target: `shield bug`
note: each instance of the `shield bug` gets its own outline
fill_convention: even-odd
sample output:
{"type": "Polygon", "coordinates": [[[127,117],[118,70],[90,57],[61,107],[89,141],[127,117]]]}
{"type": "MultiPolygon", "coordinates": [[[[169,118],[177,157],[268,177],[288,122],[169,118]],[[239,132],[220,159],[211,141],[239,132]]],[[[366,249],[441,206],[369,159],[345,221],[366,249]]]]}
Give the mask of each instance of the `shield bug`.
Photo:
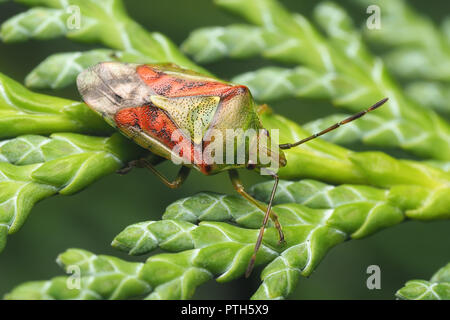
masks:
{"type": "Polygon", "coordinates": [[[169,187],[176,188],[180,186],[193,168],[207,175],[228,171],[232,183],[237,192],[265,213],[263,221],[255,246],[254,252],[248,265],[246,276],[250,274],[263,238],[264,230],[270,217],[278,231],[280,242],[285,239],[276,214],[271,209],[279,178],[274,170],[268,168],[274,164],[276,168],[286,166],[286,159],[282,150],[294,147],[320,136],[360,117],[384,104],[388,98],[383,99],[366,110],[360,112],[298,142],[276,145],[271,140],[268,131],[264,129],[257,114],[254,101],[247,87],[226,82],[169,64],[138,65],[115,62],[104,62],[89,68],[81,73],[77,79],[77,85],[83,99],[88,106],[102,116],[107,122],[133,141],[157,155],[182,165],[175,181],[170,181],[165,177],[146,159],[132,161],[120,172],[125,172],[134,166],[148,168],[169,187]],[[268,206],[263,205],[246,192],[237,172],[238,168],[247,168],[253,170],[263,170],[275,179],[268,206]],[[224,155],[223,148],[229,148],[230,142],[234,152],[243,145],[243,158],[238,161],[236,152],[231,158],[224,155]],[[205,150],[214,142],[216,146],[222,145],[221,153],[215,148],[215,154],[205,155],[205,150]],[[230,138],[228,134],[230,130],[234,130],[234,135],[230,138]],[[248,135],[248,130],[254,134],[248,135]]]}

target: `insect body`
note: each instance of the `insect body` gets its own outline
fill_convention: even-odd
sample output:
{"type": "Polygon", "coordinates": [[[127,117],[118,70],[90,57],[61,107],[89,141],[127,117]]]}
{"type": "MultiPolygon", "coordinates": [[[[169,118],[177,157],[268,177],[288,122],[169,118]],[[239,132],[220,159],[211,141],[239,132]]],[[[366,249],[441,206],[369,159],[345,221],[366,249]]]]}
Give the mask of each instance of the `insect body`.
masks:
{"type": "Polygon", "coordinates": [[[82,72],[77,79],[78,89],[87,105],[102,116],[107,122],[141,146],[162,157],[183,165],[176,179],[171,182],[155,169],[150,162],[144,159],[133,161],[121,171],[125,172],[133,166],[146,167],[154,173],[167,185],[172,188],[180,186],[193,168],[207,175],[227,171],[235,188],[242,196],[262,210],[265,214],[253,255],[247,268],[246,277],[251,273],[269,217],[273,220],[279,234],[280,242],[285,239],[276,215],[271,209],[278,182],[278,175],[268,167],[281,167],[286,165],[286,160],[282,149],[288,149],[315,138],[344,124],[358,118],[382,105],[387,99],[382,100],[370,108],[344,120],[320,132],[300,141],[290,144],[276,145],[271,141],[268,131],[264,129],[256,113],[255,104],[247,87],[225,82],[184,69],[172,64],[146,65],[127,64],[116,62],[104,62],[96,65],[82,72]],[[275,181],[270,200],[267,207],[256,200],[245,191],[236,169],[245,167],[254,170],[264,170],[273,177],[275,181]],[[232,156],[225,152],[231,143],[232,156]],[[241,158],[237,157],[239,148],[244,151],[241,158]],[[213,145],[212,152],[205,152],[213,145]],[[230,130],[235,132],[230,136],[230,130]]]}

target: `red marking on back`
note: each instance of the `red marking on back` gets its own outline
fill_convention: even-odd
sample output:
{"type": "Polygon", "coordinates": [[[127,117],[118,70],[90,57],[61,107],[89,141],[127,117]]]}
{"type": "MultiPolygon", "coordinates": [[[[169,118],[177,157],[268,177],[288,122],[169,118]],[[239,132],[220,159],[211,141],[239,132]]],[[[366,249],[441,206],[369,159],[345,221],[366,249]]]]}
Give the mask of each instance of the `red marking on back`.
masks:
{"type": "Polygon", "coordinates": [[[150,81],[155,80],[159,78],[163,75],[161,72],[158,72],[151,68],[147,66],[143,65],[137,67],[137,71],[141,78],[145,81],[150,81]]]}
{"type": "Polygon", "coordinates": [[[199,95],[218,96],[222,97],[228,93],[226,92],[235,87],[218,81],[209,81],[193,80],[177,78],[162,72],[158,72],[146,65],[142,65],[137,68],[137,72],[143,81],[152,88],[154,89],[157,94],[167,97],[195,96],[199,95]]]}
{"type": "Polygon", "coordinates": [[[134,108],[126,108],[128,109],[123,109],[118,112],[115,117],[115,121],[118,127],[130,126],[134,126],[137,125],[138,121],[137,113],[135,112],[134,108]]]}
{"type": "Polygon", "coordinates": [[[190,139],[184,136],[176,125],[165,112],[165,111],[157,107],[151,106],[142,106],[122,109],[115,115],[115,121],[119,129],[133,126],[140,129],[166,146],[171,150],[176,153],[186,161],[192,163],[195,161],[195,165],[200,169],[203,174],[208,174],[208,165],[202,161],[197,161],[197,159],[201,159],[201,150],[194,146],[190,139]]]}

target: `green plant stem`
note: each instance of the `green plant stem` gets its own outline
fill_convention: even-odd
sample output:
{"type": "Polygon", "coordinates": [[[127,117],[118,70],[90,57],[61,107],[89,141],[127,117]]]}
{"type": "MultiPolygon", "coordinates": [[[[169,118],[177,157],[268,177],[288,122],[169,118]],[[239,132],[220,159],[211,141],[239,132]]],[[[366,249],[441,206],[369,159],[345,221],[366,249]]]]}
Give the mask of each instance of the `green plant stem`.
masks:
{"type": "MultiPolygon", "coordinates": [[[[450,179],[448,173],[414,161],[406,160],[397,160],[381,152],[355,152],[319,139],[318,139],[301,146],[286,150],[287,166],[279,169],[279,176],[285,179],[312,178],[333,183],[349,183],[368,184],[381,187],[388,187],[396,185],[414,185],[426,188],[448,188],[450,179]]],[[[279,129],[280,144],[297,141],[310,135],[295,123],[281,116],[272,113],[268,106],[262,106],[259,111],[261,120],[267,129],[279,129]]]]}
{"type": "Polygon", "coordinates": [[[6,235],[16,232],[22,226],[35,203],[55,194],[69,195],[79,191],[105,175],[113,173],[130,161],[146,154],[144,150],[128,141],[118,133],[108,137],[95,137],[72,133],[55,133],[48,137],[33,135],[26,135],[0,142],[0,251],[4,248],[6,241],[6,235]]]}
{"type": "MultiPolygon", "coordinates": [[[[48,281],[23,283],[6,296],[11,299],[35,298],[72,299],[123,299],[146,295],[150,299],[187,299],[192,297],[196,287],[216,276],[219,282],[230,281],[244,275],[264,213],[239,197],[210,193],[201,193],[194,196],[176,201],[167,208],[162,221],[148,221],[128,226],[112,241],[114,247],[134,255],[147,254],[159,247],[165,250],[175,252],[153,255],[143,264],[131,263],[109,256],[96,256],[83,250],[68,250],[57,259],[65,269],[73,264],[81,267],[81,289],[68,291],[66,285],[68,277],[58,277],[48,281]],[[110,286],[102,286],[106,279],[110,279],[110,286]],[[238,224],[238,226],[230,225],[228,221],[238,224]]],[[[392,188],[388,190],[356,185],[334,187],[312,180],[295,182],[282,181],[275,200],[277,204],[273,209],[278,213],[288,243],[282,245],[277,244],[277,230],[271,226],[266,230],[262,248],[257,258],[257,264],[267,264],[261,276],[262,284],[254,295],[253,299],[266,299],[285,298],[293,291],[300,275],[307,276],[311,274],[328,251],[337,244],[349,239],[362,238],[380,230],[401,223],[411,208],[410,190],[392,188]]],[[[267,196],[269,187],[266,182],[252,188],[252,192],[263,201],[267,196]]],[[[445,213],[438,216],[424,211],[423,215],[430,215],[430,219],[449,218],[445,213]]],[[[416,210],[422,210],[419,202],[416,210]]]]}

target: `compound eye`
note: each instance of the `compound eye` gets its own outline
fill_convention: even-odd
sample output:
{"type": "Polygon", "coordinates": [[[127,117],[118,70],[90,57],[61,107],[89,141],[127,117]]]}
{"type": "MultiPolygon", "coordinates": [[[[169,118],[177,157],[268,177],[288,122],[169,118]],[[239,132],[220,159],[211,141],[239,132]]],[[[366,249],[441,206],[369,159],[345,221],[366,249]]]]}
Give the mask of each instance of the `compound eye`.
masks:
{"type": "Polygon", "coordinates": [[[252,170],[256,168],[256,164],[252,161],[249,161],[246,166],[246,167],[248,170],[252,170]]]}

